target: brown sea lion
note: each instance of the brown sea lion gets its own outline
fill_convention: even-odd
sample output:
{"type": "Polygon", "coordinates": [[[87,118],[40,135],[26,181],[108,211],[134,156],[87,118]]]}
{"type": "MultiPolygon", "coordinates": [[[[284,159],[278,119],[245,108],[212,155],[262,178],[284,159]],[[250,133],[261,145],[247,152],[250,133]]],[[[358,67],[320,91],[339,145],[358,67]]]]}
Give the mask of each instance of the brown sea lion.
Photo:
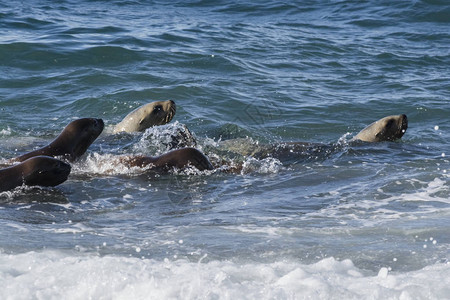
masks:
{"type": "Polygon", "coordinates": [[[46,156],[35,156],[13,166],[6,168],[0,170],[0,192],[7,191],[23,185],[32,186],[44,186],[46,187],[58,185],[66,181],[71,170],[71,166],[64,162],[54,158],[46,156]]]}
{"type": "Polygon", "coordinates": [[[408,120],[406,114],[400,115],[394,115],[385,117],[369,125],[357,134],[352,140],[359,140],[369,142],[394,141],[401,138],[407,130],[408,126],[408,120]]]}
{"type": "Polygon", "coordinates": [[[120,162],[129,167],[139,167],[144,168],[148,167],[150,170],[159,171],[167,171],[174,168],[182,169],[191,165],[201,171],[206,170],[212,170],[213,167],[207,157],[200,151],[194,148],[183,148],[181,149],[173,150],[162,155],[153,157],[149,156],[144,156],[122,157],[120,162]]]}
{"type": "Polygon", "coordinates": [[[123,132],[143,132],[148,128],[157,125],[163,125],[171,121],[176,112],[176,107],[175,102],[171,100],[163,101],[152,102],[141,106],[131,112],[119,123],[115,126],[113,131],[114,133],[123,132]]]}
{"type": "MultiPolygon", "coordinates": [[[[339,144],[327,144],[303,142],[287,142],[268,147],[264,148],[260,147],[259,152],[255,152],[253,157],[260,158],[269,157],[269,156],[281,159],[288,159],[300,155],[311,157],[319,157],[330,154],[337,149],[339,149],[339,144]]],[[[407,116],[404,114],[400,115],[394,115],[385,117],[367,126],[350,141],[378,142],[387,141],[394,141],[400,139],[407,130],[408,124],[407,116]]]]}
{"type": "MultiPolygon", "coordinates": [[[[301,158],[309,158],[316,159],[322,157],[326,157],[341,149],[342,143],[329,143],[295,142],[287,142],[264,144],[249,138],[240,138],[220,141],[215,148],[208,147],[207,153],[211,152],[216,153],[220,156],[227,156],[233,159],[242,159],[242,157],[252,157],[258,159],[264,159],[270,157],[278,159],[282,161],[297,161],[301,158]]],[[[371,142],[394,141],[401,138],[407,130],[408,124],[408,120],[406,115],[400,115],[388,116],[369,125],[353,138],[350,142],[362,141],[371,142]]],[[[213,164],[217,167],[217,163],[213,160],[213,164]]]]}
{"type": "Polygon", "coordinates": [[[74,161],[86,152],[87,148],[93,143],[103,130],[104,126],[104,123],[102,119],[87,118],[81,118],[83,119],[78,119],[69,123],[55,140],[45,147],[39,149],[22,155],[12,160],[15,161],[23,161],[32,157],[42,155],[55,157],[60,156],[70,161],[74,161]]]}

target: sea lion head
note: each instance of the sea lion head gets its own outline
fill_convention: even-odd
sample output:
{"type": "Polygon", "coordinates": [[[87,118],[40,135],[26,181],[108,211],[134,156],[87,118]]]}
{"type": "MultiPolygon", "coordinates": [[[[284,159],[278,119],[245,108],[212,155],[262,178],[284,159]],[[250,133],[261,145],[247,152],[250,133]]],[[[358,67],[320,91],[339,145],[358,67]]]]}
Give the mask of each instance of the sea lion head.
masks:
{"type": "Polygon", "coordinates": [[[143,113],[143,118],[139,122],[139,131],[143,131],[148,128],[152,126],[159,125],[163,125],[171,121],[176,112],[176,107],[175,102],[171,100],[165,101],[160,101],[147,104],[142,107],[143,113]]]}
{"type": "Polygon", "coordinates": [[[30,158],[21,163],[22,168],[23,180],[24,184],[31,186],[55,186],[60,184],[67,180],[69,174],[71,170],[71,166],[63,161],[51,157],[45,156],[37,156],[30,158]]]}
{"type": "Polygon", "coordinates": [[[67,155],[69,160],[72,161],[84,154],[88,148],[102,132],[104,127],[104,123],[102,119],[88,118],[82,118],[71,122],[67,125],[59,136],[52,142],[51,146],[63,148],[66,147],[68,148],[67,155]]]}
{"type": "Polygon", "coordinates": [[[367,142],[394,141],[401,138],[407,130],[408,126],[408,120],[405,114],[395,115],[385,117],[371,124],[365,128],[354,137],[353,140],[359,140],[367,142]]]}
{"type": "Polygon", "coordinates": [[[114,131],[115,133],[123,131],[128,132],[144,132],[147,128],[158,125],[163,125],[171,121],[176,112],[176,107],[175,102],[171,100],[165,101],[158,101],[149,103],[141,106],[136,109],[127,115],[120,123],[115,126],[114,131]]]}
{"type": "Polygon", "coordinates": [[[104,123],[102,119],[84,118],[70,122],[56,138],[53,142],[43,148],[32,151],[13,159],[13,161],[24,161],[32,157],[41,155],[54,157],[61,156],[70,161],[73,161],[85,153],[87,149],[101,133],[104,127],[104,123]]]}

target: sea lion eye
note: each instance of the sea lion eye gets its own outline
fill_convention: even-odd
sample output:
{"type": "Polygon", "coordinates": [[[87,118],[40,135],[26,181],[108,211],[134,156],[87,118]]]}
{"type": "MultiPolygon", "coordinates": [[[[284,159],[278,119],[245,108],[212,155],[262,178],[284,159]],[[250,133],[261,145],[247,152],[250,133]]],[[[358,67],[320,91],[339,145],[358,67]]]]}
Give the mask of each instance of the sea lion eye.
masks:
{"type": "Polygon", "coordinates": [[[162,106],[161,105],[157,105],[156,107],[155,105],[153,112],[157,113],[158,112],[162,110],[162,106]]]}
{"type": "Polygon", "coordinates": [[[387,127],[392,127],[393,126],[394,120],[390,119],[387,124],[387,127]]]}

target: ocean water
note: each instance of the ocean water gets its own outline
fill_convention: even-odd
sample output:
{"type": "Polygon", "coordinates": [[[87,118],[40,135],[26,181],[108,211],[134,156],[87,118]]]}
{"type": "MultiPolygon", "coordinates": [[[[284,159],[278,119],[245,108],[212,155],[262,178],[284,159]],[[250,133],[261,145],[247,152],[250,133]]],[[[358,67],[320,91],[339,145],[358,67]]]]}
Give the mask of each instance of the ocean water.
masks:
{"type": "Polygon", "coordinates": [[[73,164],[70,179],[56,188],[21,188],[0,194],[0,299],[421,299],[450,299],[450,121],[450,4],[444,0],[402,1],[226,1],[34,1],[0,1],[0,163],[52,141],[70,121],[82,117],[101,117],[108,127],[81,159],[73,164]],[[137,169],[126,169],[117,162],[117,155],[157,155],[167,151],[166,139],[186,125],[198,139],[198,147],[213,160],[244,166],[238,175],[220,170],[209,172],[186,170],[157,175],[137,169]],[[217,150],[221,141],[239,138],[248,143],[273,143],[289,141],[316,142],[339,145],[329,152],[294,156],[289,159],[238,157],[217,150]],[[145,133],[112,135],[110,129],[131,110],[149,101],[174,99],[178,110],[171,124],[148,129],[145,133]],[[407,113],[410,126],[401,141],[372,144],[347,142],[363,127],[386,115],[407,113]]]}

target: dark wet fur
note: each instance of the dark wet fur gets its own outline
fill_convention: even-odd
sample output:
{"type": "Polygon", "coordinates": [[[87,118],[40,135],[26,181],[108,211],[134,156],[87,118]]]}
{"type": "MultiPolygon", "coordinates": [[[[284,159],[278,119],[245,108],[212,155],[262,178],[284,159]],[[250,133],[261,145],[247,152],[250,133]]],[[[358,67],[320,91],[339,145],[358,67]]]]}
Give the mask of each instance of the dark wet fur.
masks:
{"type": "Polygon", "coordinates": [[[26,153],[14,159],[14,161],[24,161],[32,157],[42,155],[54,157],[62,157],[70,161],[74,161],[85,153],[88,148],[102,132],[104,127],[104,123],[102,119],[84,118],[73,121],[67,125],[58,137],[48,145],[37,150],[26,153]]]}
{"type": "Polygon", "coordinates": [[[46,156],[35,156],[24,161],[16,165],[6,168],[0,170],[0,191],[7,191],[23,185],[32,186],[39,186],[52,187],[60,184],[67,180],[71,170],[71,166],[64,162],[54,158],[46,156]]]}
{"type": "Polygon", "coordinates": [[[144,156],[126,157],[122,159],[122,162],[130,167],[149,167],[150,170],[159,171],[168,171],[174,168],[181,169],[191,166],[196,168],[201,171],[214,169],[208,158],[200,151],[194,148],[183,148],[168,152],[159,156],[154,157],[148,156],[144,156]]]}

